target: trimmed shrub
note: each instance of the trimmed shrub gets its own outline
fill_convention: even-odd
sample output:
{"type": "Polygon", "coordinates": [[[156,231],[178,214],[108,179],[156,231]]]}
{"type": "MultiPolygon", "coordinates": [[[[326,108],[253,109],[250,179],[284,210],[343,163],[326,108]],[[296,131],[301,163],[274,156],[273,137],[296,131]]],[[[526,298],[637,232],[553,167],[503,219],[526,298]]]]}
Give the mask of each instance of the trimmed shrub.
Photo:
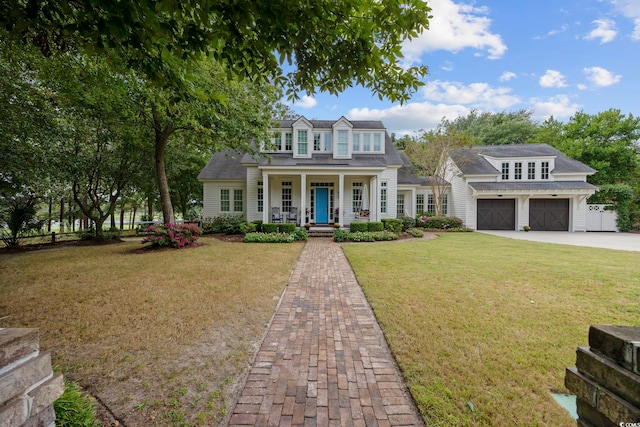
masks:
{"type": "Polygon", "coordinates": [[[194,247],[201,233],[195,223],[176,224],[171,223],[159,226],[153,225],[144,230],[147,235],[142,240],[142,244],[151,243],[151,247],[162,247],[181,248],[194,247]]]}
{"type": "Polygon", "coordinates": [[[470,228],[466,227],[454,227],[447,229],[447,231],[452,232],[473,232],[474,230],[470,228]]]}
{"type": "Polygon", "coordinates": [[[363,232],[368,231],[368,223],[366,222],[352,222],[350,225],[350,231],[353,232],[363,232]]]}
{"type": "Polygon", "coordinates": [[[249,243],[290,243],[295,241],[294,233],[247,233],[244,238],[244,242],[249,243]]]}
{"type": "Polygon", "coordinates": [[[256,220],[252,222],[256,225],[256,227],[255,231],[258,232],[262,232],[262,228],[263,222],[262,220],[256,220]]]}
{"type": "Polygon", "coordinates": [[[262,224],[262,233],[277,233],[279,224],[271,223],[266,223],[262,224]]]}
{"type": "Polygon", "coordinates": [[[334,229],[334,235],[333,240],[336,242],[342,242],[348,239],[348,235],[352,234],[346,231],[339,229],[334,229]]]}
{"type": "Polygon", "coordinates": [[[348,232],[340,230],[334,230],[334,241],[339,242],[347,241],[360,242],[387,241],[394,240],[398,238],[396,234],[392,232],[387,230],[374,232],[348,232]]]}
{"type": "Polygon", "coordinates": [[[213,233],[236,234],[241,234],[240,225],[241,224],[246,221],[243,215],[234,215],[226,214],[212,218],[204,218],[202,225],[202,229],[205,234],[213,233]]]}
{"type": "Polygon", "coordinates": [[[420,238],[424,236],[424,233],[418,229],[413,228],[406,231],[413,237],[420,238]]]}
{"type": "Polygon", "coordinates": [[[400,218],[400,219],[402,223],[402,230],[405,231],[412,228],[416,226],[416,221],[413,217],[405,216],[400,218]]]}
{"type": "Polygon", "coordinates": [[[377,232],[384,231],[384,226],[382,222],[367,222],[368,226],[367,231],[372,232],[377,232]]]}
{"type": "Polygon", "coordinates": [[[299,227],[297,228],[296,228],[293,234],[296,241],[305,241],[308,239],[308,235],[307,230],[303,227],[299,227]]]}
{"type": "Polygon", "coordinates": [[[429,229],[439,229],[437,230],[456,228],[461,228],[463,223],[461,219],[457,217],[451,216],[452,217],[444,216],[435,216],[429,217],[423,216],[418,219],[417,226],[429,229]]]}
{"type": "Polygon", "coordinates": [[[296,228],[296,224],[292,223],[281,223],[283,224],[278,224],[279,226],[278,228],[279,232],[284,233],[291,233],[295,232],[296,228]]]}
{"type": "Polygon", "coordinates": [[[383,218],[382,221],[384,228],[384,230],[387,230],[392,232],[398,234],[402,231],[403,227],[403,224],[401,219],[395,218],[383,218]]]}
{"type": "Polygon", "coordinates": [[[251,222],[242,222],[239,227],[241,232],[241,233],[245,234],[253,232],[257,232],[256,231],[257,228],[255,223],[251,222]]]}
{"type": "Polygon", "coordinates": [[[418,212],[415,219],[416,219],[417,222],[419,218],[424,216],[425,217],[431,217],[436,216],[435,212],[431,212],[421,211],[422,212],[418,212]]]}

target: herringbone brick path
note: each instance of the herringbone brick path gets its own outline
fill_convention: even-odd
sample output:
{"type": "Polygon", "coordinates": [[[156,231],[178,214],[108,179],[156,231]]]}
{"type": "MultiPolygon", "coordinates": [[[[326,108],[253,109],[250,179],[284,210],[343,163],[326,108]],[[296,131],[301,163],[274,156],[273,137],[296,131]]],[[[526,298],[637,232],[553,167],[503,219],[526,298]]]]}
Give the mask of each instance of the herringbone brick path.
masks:
{"type": "Polygon", "coordinates": [[[339,245],[327,239],[313,239],[308,241],[297,262],[284,295],[258,354],[230,420],[230,426],[251,425],[262,426],[377,426],[424,425],[407,393],[373,314],[339,245]]]}

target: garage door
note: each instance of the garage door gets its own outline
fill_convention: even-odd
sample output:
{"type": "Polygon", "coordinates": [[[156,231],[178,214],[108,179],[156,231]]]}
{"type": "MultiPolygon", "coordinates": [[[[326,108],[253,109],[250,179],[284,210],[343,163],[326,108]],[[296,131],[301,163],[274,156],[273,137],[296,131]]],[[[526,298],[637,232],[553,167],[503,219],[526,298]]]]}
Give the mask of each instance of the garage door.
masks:
{"type": "Polygon", "coordinates": [[[515,199],[477,199],[477,230],[515,230],[515,199]]]}
{"type": "Polygon", "coordinates": [[[529,199],[529,224],[532,230],[559,231],[568,231],[569,227],[569,199],[529,199]]]}

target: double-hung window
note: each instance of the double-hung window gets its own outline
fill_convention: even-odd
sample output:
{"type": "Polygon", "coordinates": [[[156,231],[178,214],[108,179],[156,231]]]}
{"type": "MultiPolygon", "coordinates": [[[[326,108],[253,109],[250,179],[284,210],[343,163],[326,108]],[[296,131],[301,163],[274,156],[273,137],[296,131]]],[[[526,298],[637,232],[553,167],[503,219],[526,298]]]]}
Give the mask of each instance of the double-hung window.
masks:
{"type": "Polygon", "coordinates": [[[549,178],[549,162],[547,161],[543,161],[545,162],[541,162],[541,179],[546,180],[550,179],[549,178]]]}
{"type": "Polygon", "coordinates": [[[235,189],[233,192],[234,197],[233,204],[233,208],[234,212],[242,212],[244,207],[243,202],[243,190],[239,189],[235,189]]]}
{"type": "Polygon", "coordinates": [[[275,132],[273,135],[273,141],[274,147],[276,151],[281,151],[282,149],[282,133],[280,132],[275,132]]]}
{"type": "Polygon", "coordinates": [[[285,151],[292,151],[292,133],[288,132],[286,133],[285,134],[285,151]]]}
{"type": "Polygon", "coordinates": [[[354,133],[352,136],[352,151],[355,152],[359,152],[360,150],[360,133],[354,133]]]}
{"type": "Polygon", "coordinates": [[[429,213],[435,212],[435,204],[434,195],[432,194],[428,194],[427,197],[427,212],[431,212],[429,213]]]}
{"type": "Polygon", "coordinates": [[[348,154],[348,131],[346,130],[338,130],[338,136],[337,134],[338,139],[337,144],[337,155],[342,156],[347,156],[348,154]]]}
{"type": "Polygon", "coordinates": [[[292,182],[288,181],[284,181],[286,182],[282,182],[282,212],[289,212],[292,205],[292,182]]]}
{"type": "Polygon", "coordinates": [[[306,130],[298,130],[297,133],[297,149],[298,155],[301,155],[306,156],[308,153],[308,131],[306,130]]]}
{"type": "Polygon", "coordinates": [[[371,134],[369,133],[363,133],[363,144],[362,151],[367,152],[371,151],[371,134]]]}
{"type": "Polygon", "coordinates": [[[258,212],[263,212],[264,208],[264,194],[263,183],[264,182],[260,181],[256,184],[258,184],[257,189],[257,208],[258,212]]]}
{"type": "Polygon", "coordinates": [[[374,133],[373,136],[373,151],[378,152],[382,151],[381,150],[381,134],[377,133],[374,133]]]}
{"type": "Polygon", "coordinates": [[[359,212],[362,210],[363,182],[354,182],[352,186],[352,212],[359,212]]]}
{"type": "Polygon", "coordinates": [[[522,162],[515,162],[514,165],[514,179],[517,180],[521,180],[522,178],[522,162]]]}
{"type": "Polygon", "coordinates": [[[387,211],[387,182],[381,182],[380,206],[381,213],[386,213],[387,211]]]}
{"type": "Polygon", "coordinates": [[[424,194],[416,194],[416,211],[419,212],[424,212],[424,205],[425,199],[424,194]]]}
{"type": "Polygon", "coordinates": [[[507,162],[503,162],[501,166],[501,179],[504,180],[508,180],[509,178],[509,163],[507,162]]]}
{"type": "Polygon", "coordinates": [[[221,189],[220,192],[220,210],[223,212],[229,212],[230,210],[230,190],[228,189],[221,189]]]}
{"type": "Polygon", "coordinates": [[[321,151],[321,134],[319,133],[314,133],[314,146],[313,150],[317,152],[321,151]]]}
{"type": "Polygon", "coordinates": [[[404,216],[405,214],[405,199],[404,194],[398,194],[397,197],[397,206],[396,213],[398,217],[404,216]]]}
{"type": "Polygon", "coordinates": [[[330,133],[325,133],[324,136],[324,151],[327,152],[331,152],[332,150],[332,134],[330,133]]]}
{"type": "Polygon", "coordinates": [[[535,162],[528,162],[528,179],[531,180],[535,180],[535,166],[536,166],[535,162]]]}

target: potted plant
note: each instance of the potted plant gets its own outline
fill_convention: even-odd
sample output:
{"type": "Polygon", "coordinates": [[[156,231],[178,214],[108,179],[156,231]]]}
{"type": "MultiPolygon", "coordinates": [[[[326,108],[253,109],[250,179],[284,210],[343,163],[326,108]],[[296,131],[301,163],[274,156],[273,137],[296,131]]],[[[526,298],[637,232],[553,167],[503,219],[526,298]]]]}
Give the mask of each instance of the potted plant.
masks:
{"type": "Polygon", "coordinates": [[[334,213],[334,223],[338,223],[339,221],[339,207],[336,207],[334,213]]]}
{"type": "Polygon", "coordinates": [[[528,225],[524,225],[523,228],[524,231],[527,232],[531,230],[531,227],[528,225]]]}
{"type": "Polygon", "coordinates": [[[338,222],[334,222],[334,228],[340,228],[340,224],[338,222]]]}

